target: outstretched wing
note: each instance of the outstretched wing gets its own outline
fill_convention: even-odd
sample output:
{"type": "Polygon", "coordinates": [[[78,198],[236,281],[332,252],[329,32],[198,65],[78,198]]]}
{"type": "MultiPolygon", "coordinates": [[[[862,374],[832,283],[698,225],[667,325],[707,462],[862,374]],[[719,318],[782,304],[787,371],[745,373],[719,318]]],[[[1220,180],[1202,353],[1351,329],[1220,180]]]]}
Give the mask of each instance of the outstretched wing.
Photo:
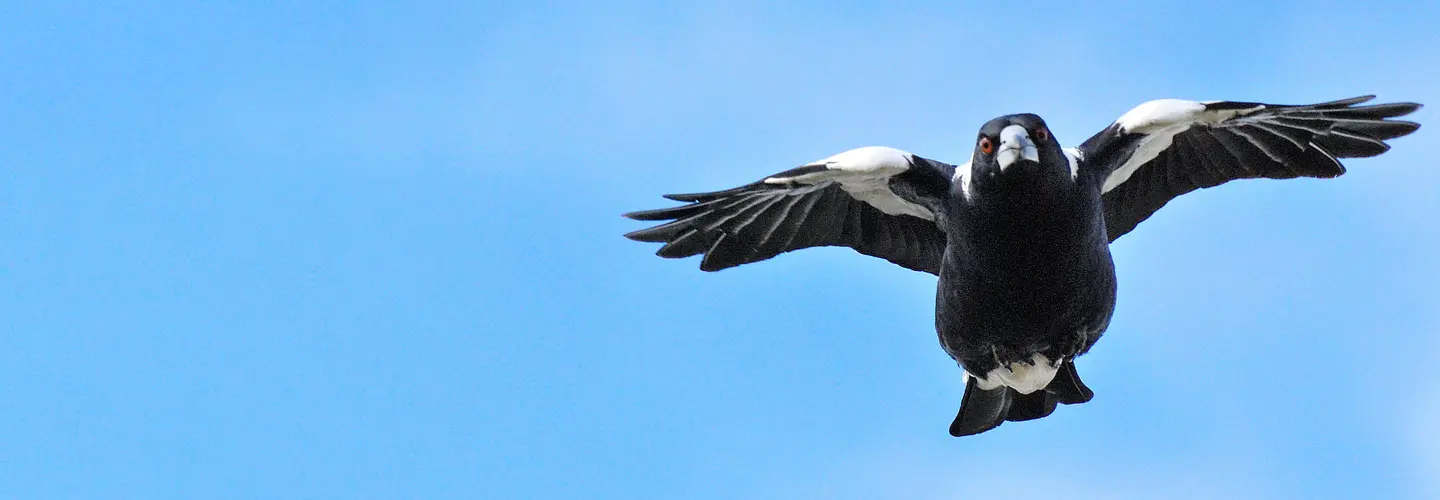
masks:
{"type": "Polygon", "coordinates": [[[1345,171],[1338,158],[1373,157],[1390,149],[1384,141],[1410,134],[1420,127],[1414,122],[1390,120],[1413,112],[1421,106],[1412,102],[1357,106],[1375,97],[1365,96],[1311,105],[1281,105],[1231,101],[1201,102],[1168,99],[1148,102],[1133,109],[1079,147],[1084,166],[1102,176],[1105,219],[1111,242],[1130,231],[1173,198],[1200,188],[1208,188],[1236,179],[1252,178],[1337,177],[1345,171]]]}
{"type": "Polygon", "coordinates": [[[768,259],[784,252],[815,246],[847,246],[867,255],[876,256],[910,269],[938,274],[945,245],[941,207],[948,194],[955,167],[892,148],[869,147],[852,150],[738,187],[717,192],[669,195],[665,198],[688,203],[682,206],[624,214],[628,218],[644,221],[670,221],[661,225],[625,234],[631,240],[666,243],[656,254],[670,259],[704,254],[700,269],[710,272],[768,259]]]}

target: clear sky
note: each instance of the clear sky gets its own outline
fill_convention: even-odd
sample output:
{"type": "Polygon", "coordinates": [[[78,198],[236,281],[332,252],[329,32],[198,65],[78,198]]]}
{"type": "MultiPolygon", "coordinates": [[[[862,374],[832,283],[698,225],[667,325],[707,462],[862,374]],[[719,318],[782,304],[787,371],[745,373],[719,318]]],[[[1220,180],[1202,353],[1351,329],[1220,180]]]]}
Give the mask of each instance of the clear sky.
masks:
{"type": "Polygon", "coordinates": [[[1152,2],[1061,8],[1045,3],[632,2],[611,4],[548,2],[69,3],[20,1],[0,4],[0,498],[1138,498],[1440,498],[1440,178],[1435,105],[1440,104],[1440,3],[1152,2]],[[1242,181],[1180,198],[1115,245],[1120,304],[1106,337],[1078,364],[1096,399],[968,439],[947,436],[963,387],[958,369],[939,347],[933,329],[934,278],[842,249],[813,249],[710,275],[695,260],[665,261],[620,234],[642,226],[618,214],[668,205],[659,194],[726,188],[857,146],[888,145],[959,164],[980,124],[998,114],[1038,112],[1064,144],[1076,144],[1139,102],[1166,97],[1306,103],[1369,93],[1432,104],[1412,117],[1427,126],[1378,159],[1352,161],[1340,180],[1242,181]]]}

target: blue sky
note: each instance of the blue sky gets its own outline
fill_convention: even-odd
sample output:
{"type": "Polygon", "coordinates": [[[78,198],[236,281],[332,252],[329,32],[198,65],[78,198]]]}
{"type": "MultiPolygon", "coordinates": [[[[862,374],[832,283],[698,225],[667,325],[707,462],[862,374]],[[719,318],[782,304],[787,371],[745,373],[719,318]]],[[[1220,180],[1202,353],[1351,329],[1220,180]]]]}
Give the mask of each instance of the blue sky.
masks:
{"type": "Polygon", "coordinates": [[[1440,377],[1430,363],[1440,355],[1440,172],[1432,158],[1440,65],[1435,2],[1117,3],[1063,9],[1044,3],[699,2],[607,3],[341,2],[216,4],[9,2],[0,11],[0,325],[0,497],[28,498],[944,498],[1044,494],[1081,498],[1440,498],[1440,377]],[[619,213],[665,205],[659,194],[725,188],[860,145],[888,145],[959,163],[978,125],[1001,113],[1038,112],[1064,143],[1077,143],[1141,101],[1165,97],[1304,103],[1370,93],[1433,104],[1413,117],[1428,126],[1338,180],[1246,181],[1182,197],[1113,246],[1121,281],[1119,309],[1104,340],[1078,364],[1096,400],[966,440],[945,433],[964,386],[933,334],[933,278],[841,249],[814,249],[711,275],[619,236],[640,226],[619,213]]]}

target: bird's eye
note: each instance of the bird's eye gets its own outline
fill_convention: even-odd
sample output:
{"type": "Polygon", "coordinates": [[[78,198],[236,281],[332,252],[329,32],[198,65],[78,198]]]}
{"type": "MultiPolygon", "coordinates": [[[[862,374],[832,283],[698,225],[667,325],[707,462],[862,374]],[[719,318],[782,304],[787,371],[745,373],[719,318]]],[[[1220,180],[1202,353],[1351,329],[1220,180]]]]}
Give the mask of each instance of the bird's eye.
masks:
{"type": "Polygon", "coordinates": [[[1039,141],[1049,141],[1049,133],[1048,128],[1044,127],[1040,127],[1036,132],[1036,136],[1039,141]]]}
{"type": "Polygon", "coordinates": [[[982,137],[979,142],[979,148],[982,153],[988,155],[992,153],[994,149],[994,145],[991,139],[987,137],[982,137]]]}

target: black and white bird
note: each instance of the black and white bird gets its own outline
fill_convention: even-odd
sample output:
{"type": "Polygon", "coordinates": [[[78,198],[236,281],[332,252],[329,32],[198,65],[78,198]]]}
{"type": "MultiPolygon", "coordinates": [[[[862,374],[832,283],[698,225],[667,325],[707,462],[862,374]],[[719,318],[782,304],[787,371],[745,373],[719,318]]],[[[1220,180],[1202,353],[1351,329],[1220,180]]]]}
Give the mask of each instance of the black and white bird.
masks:
{"type": "Polygon", "coordinates": [[[1016,114],[992,119],[980,128],[970,161],[956,166],[887,147],[857,148],[726,191],[665,196],[685,205],[625,214],[631,220],[668,222],[625,235],[635,241],[665,243],[656,254],[670,259],[702,255],[700,270],[717,271],[807,247],[846,246],[912,270],[938,275],[936,325],[941,346],[960,365],[966,384],[959,411],[949,429],[952,436],[976,435],[1008,422],[1049,416],[1059,404],[1079,404],[1094,396],[1075,371],[1074,359],[1090,350],[1106,329],[1115,307],[1116,279],[1109,245],[1177,196],[1239,178],[1333,178],[1345,172],[1339,158],[1373,157],[1389,150],[1386,141],[1417,131],[1418,123],[1395,120],[1420,108],[1416,103],[1365,104],[1373,95],[1310,105],[1279,105],[1250,102],[1158,100],[1139,105],[1077,147],[1065,149],[1038,115],[1016,114]]]}

